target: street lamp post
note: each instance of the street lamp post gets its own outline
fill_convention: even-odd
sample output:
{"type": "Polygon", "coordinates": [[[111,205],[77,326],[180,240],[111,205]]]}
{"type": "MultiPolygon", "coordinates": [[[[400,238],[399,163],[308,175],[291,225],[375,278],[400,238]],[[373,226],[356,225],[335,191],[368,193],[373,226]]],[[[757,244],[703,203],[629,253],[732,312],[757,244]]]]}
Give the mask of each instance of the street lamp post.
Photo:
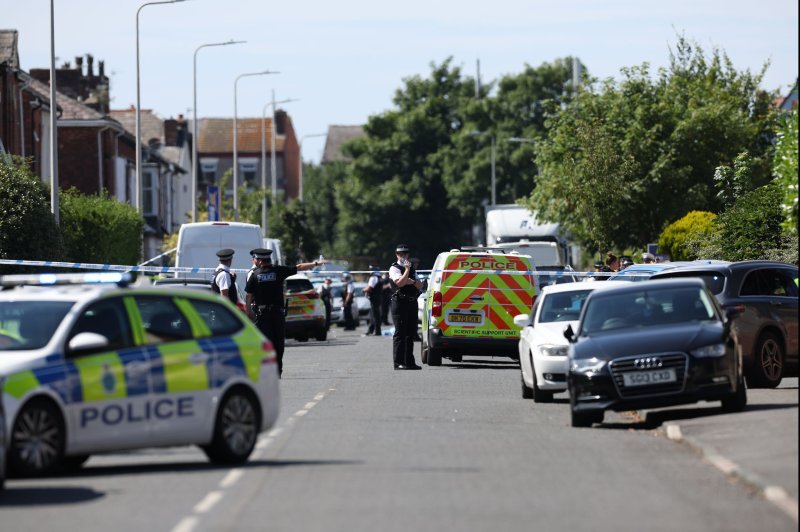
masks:
{"type": "MultiPolygon", "coordinates": [[[[272,129],[271,136],[274,143],[275,129],[275,105],[285,103],[296,101],[296,99],[287,99],[279,101],[274,101],[274,90],[271,102],[266,103],[262,109],[261,164],[262,190],[263,194],[262,201],[262,231],[265,238],[267,237],[267,225],[266,174],[266,107],[272,105],[272,129]]],[[[272,153],[272,158],[274,158],[274,147],[272,153]]],[[[272,180],[276,179],[273,173],[272,180]]]]}
{"type": "Polygon", "coordinates": [[[135,190],[135,200],[134,204],[141,215],[143,209],[142,196],[141,145],[140,90],[139,29],[139,14],[143,8],[150,5],[169,4],[186,1],[184,0],[161,0],[163,1],[148,2],[141,5],[138,9],[136,15],[136,102],[135,125],[136,144],[135,165],[136,177],[135,181],[136,185],[135,190]]]}
{"type": "Polygon", "coordinates": [[[266,70],[260,72],[248,73],[242,74],[236,77],[234,85],[234,112],[233,135],[233,198],[234,220],[238,222],[239,218],[238,197],[238,126],[237,105],[238,82],[241,78],[246,77],[274,74],[280,73],[266,70]]]}
{"type": "Polygon", "coordinates": [[[197,222],[197,191],[198,179],[197,170],[198,166],[197,155],[197,146],[198,142],[197,127],[197,55],[200,49],[208,47],[223,46],[235,44],[246,43],[246,41],[238,41],[230,40],[226,42],[202,44],[196,48],[194,52],[193,71],[193,121],[192,144],[192,157],[191,161],[192,167],[192,222],[197,222]]]}
{"type": "Polygon", "coordinates": [[[307,138],[326,136],[326,133],[321,133],[317,134],[310,134],[302,136],[299,142],[299,166],[298,170],[299,182],[299,199],[302,203],[303,199],[303,171],[302,148],[303,140],[307,138]]]}
{"type": "Polygon", "coordinates": [[[51,202],[51,210],[53,214],[55,223],[58,227],[60,219],[59,198],[58,193],[59,189],[58,166],[58,156],[57,111],[56,80],[55,58],[54,5],[54,0],[50,1],[50,43],[51,47],[50,68],[50,160],[51,202]]]}

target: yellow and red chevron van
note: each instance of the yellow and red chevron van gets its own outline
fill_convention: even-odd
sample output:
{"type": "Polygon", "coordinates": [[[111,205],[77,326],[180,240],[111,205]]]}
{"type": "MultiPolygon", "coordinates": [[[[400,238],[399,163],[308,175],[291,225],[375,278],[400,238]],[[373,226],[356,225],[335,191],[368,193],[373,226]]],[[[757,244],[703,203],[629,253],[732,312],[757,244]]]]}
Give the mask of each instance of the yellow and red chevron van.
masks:
{"type": "Polygon", "coordinates": [[[425,310],[422,316],[421,360],[431,366],[439,366],[443,357],[458,363],[464,355],[503,356],[517,357],[520,328],[513,323],[514,315],[530,313],[536,295],[535,276],[529,256],[512,253],[504,253],[453,250],[439,254],[432,269],[425,298],[425,310]]]}

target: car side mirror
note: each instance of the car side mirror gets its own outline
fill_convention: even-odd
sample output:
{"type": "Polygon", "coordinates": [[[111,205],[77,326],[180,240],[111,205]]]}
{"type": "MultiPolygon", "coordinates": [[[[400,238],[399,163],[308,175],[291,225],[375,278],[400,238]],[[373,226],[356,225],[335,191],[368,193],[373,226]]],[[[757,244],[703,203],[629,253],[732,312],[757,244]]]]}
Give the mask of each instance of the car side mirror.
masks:
{"type": "Polygon", "coordinates": [[[563,336],[571,343],[575,343],[576,339],[575,334],[572,328],[572,324],[566,326],[563,332],[563,336]]]}
{"type": "Polygon", "coordinates": [[[81,353],[101,350],[109,346],[109,339],[100,334],[91,332],[83,332],[74,336],[68,343],[68,348],[71,353],[81,353]]]}
{"type": "Polygon", "coordinates": [[[522,328],[531,325],[530,314],[520,314],[514,316],[513,321],[516,326],[522,328]]]}

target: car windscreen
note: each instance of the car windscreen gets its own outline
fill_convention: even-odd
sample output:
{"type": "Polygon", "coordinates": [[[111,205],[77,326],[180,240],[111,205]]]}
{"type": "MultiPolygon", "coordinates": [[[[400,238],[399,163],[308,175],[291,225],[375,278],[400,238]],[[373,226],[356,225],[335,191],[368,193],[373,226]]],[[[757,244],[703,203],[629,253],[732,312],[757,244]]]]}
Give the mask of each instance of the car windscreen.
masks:
{"type": "Polygon", "coordinates": [[[293,294],[308,291],[314,290],[314,287],[310,280],[306,279],[286,279],[286,293],[293,294]]]}
{"type": "Polygon", "coordinates": [[[711,292],[716,296],[720,295],[723,292],[725,284],[725,276],[719,272],[713,271],[689,271],[685,272],[671,272],[663,277],[659,275],[659,279],[666,278],[685,278],[689,277],[702,279],[711,292]]]}
{"type": "Polygon", "coordinates": [[[539,316],[539,322],[553,322],[577,320],[584,301],[591,292],[591,290],[581,290],[579,291],[547,294],[543,299],[541,312],[539,316]]]}
{"type": "Polygon", "coordinates": [[[23,350],[29,350],[43,348],[49,341],[58,327],[75,302],[63,301],[19,301],[11,302],[5,301],[0,303],[0,351],[23,350]]]}
{"type": "Polygon", "coordinates": [[[667,289],[646,289],[616,293],[603,293],[589,299],[582,319],[580,335],[584,336],[605,331],[717,319],[715,308],[706,291],[696,287],[671,287],[667,289]]]}

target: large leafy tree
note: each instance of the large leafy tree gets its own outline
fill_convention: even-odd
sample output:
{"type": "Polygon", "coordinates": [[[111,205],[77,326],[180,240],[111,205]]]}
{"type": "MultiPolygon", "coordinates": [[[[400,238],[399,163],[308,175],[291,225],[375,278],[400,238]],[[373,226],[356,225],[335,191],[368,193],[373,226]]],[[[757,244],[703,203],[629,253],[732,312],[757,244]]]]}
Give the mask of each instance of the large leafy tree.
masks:
{"type": "Polygon", "coordinates": [[[446,187],[442,179],[444,161],[439,152],[451,144],[453,134],[462,128],[461,107],[463,100],[474,97],[474,80],[462,78],[460,70],[448,60],[438,65],[432,64],[430,78],[412,77],[404,80],[404,87],[395,93],[394,109],[371,117],[365,127],[366,136],[351,142],[349,148],[353,159],[345,179],[336,190],[336,207],[339,212],[335,253],[340,256],[367,256],[385,264],[393,258],[393,246],[399,242],[407,242],[425,267],[430,265],[438,252],[470,240],[470,223],[448,204],[446,187]]]}
{"type": "Polygon", "coordinates": [[[798,111],[796,107],[790,116],[785,117],[783,124],[778,133],[778,138],[774,160],[773,171],[777,185],[783,192],[782,208],[785,218],[783,225],[784,230],[788,236],[796,238],[798,234],[798,111]]]}
{"type": "Polygon", "coordinates": [[[774,124],[774,112],[770,106],[771,96],[757,89],[763,73],[737,72],[724,52],[715,49],[709,56],[681,36],[670,58],[670,65],[652,79],[648,64],[622,70],[622,80],[590,84],[567,107],[547,120],[548,135],[538,147],[536,161],[539,167],[537,185],[527,203],[545,219],[560,222],[589,249],[637,247],[656,238],[665,224],[677,219],[693,209],[719,212],[723,203],[716,196],[714,181],[715,169],[722,164],[728,164],[741,152],[747,150],[755,164],[750,169],[754,186],[764,185],[769,179],[770,132],[774,124]]]}
{"type": "Polygon", "coordinates": [[[323,253],[327,256],[332,255],[336,237],[335,227],[338,216],[338,210],[336,204],[336,190],[340,183],[344,182],[347,170],[347,163],[340,161],[318,165],[305,165],[303,174],[305,211],[308,218],[309,227],[313,230],[316,235],[323,253]]]}

